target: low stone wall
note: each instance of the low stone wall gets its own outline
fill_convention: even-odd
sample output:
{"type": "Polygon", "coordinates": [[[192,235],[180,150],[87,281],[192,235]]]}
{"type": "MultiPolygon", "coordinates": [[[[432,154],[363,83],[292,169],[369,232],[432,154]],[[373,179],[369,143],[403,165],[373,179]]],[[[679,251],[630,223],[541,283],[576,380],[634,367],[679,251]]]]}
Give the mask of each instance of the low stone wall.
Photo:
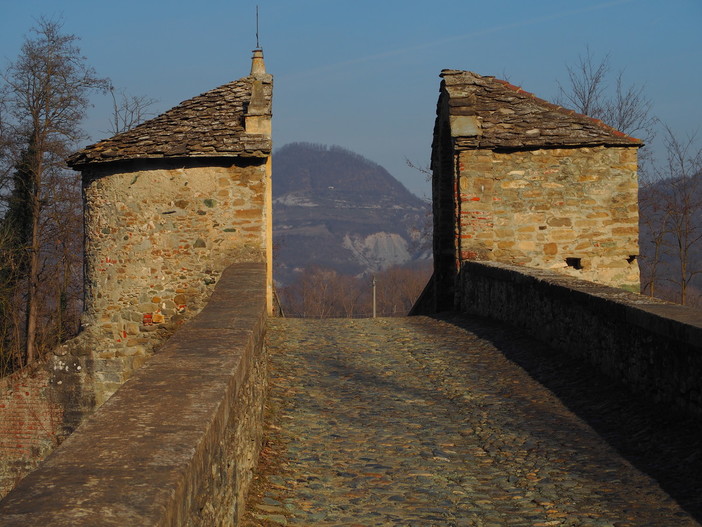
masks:
{"type": "Polygon", "coordinates": [[[92,361],[86,357],[73,357],[65,355],[52,354],[47,357],[7,376],[0,379],[0,499],[6,495],[24,476],[36,468],[43,459],[76,429],[84,417],[90,413],[95,406],[92,385],[92,361]]]}
{"type": "Polygon", "coordinates": [[[37,368],[26,368],[0,380],[0,497],[4,496],[25,474],[36,467],[39,458],[45,455],[55,447],[59,428],[63,415],[63,408],[47,395],[50,389],[50,374],[43,363],[37,368]]]}
{"type": "Polygon", "coordinates": [[[542,270],[497,263],[467,262],[462,266],[458,299],[461,311],[484,316],[506,322],[561,350],[594,364],[610,377],[623,382],[633,390],[654,401],[663,403],[697,418],[702,417],[702,311],[668,303],[652,298],[542,270]]]}
{"type": "Polygon", "coordinates": [[[190,525],[194,526],[235,525],[243,506],[243,500],[255,466],[261,442],[264,400],[267,387],[266,351],[263,342],[266,314],[266,264],[234,264],[223,273],[209,302],[199,315],[181,329],[93,415],[0,503],[0,524],[4,526],[59,526],[190,525]]]}

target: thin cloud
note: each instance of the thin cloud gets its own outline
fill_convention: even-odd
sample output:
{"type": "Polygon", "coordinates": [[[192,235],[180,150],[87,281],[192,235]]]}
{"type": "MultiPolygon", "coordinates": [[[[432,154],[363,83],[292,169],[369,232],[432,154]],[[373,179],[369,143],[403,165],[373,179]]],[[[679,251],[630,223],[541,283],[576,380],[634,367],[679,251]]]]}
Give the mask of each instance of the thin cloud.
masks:
{"type": "Polygon", "coordinates": [[[633,0],[616,0],[572,10],[564,11],[559,13],[532,18],[509,24],[505,24],[484,29],[435,41],[415,45],[330,64],[289,75],[284,75],[286,79],[335,69],[408,54],[465,40],[494,33],[551,21],[597,10],[605,9],[635,1],[633,0]]]}

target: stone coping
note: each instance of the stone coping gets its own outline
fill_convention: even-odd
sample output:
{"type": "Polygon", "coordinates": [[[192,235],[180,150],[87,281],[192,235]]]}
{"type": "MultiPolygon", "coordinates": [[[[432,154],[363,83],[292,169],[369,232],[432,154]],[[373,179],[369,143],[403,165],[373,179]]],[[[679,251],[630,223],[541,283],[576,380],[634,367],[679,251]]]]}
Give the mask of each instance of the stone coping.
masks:
{"type": "Polygon", "coordinates": [[[496,262],[470,262],[464,262],[463,273],[470,274],[472,269],[484,276],[515,283],[539,282],[542,288],[547,288],[549,296],[566,300],[589,308],[601,317],[619,320],[667,338],[673,338],[697,348],[702,348],[702,311],[685,306],[668,302],[652,297],[563,275],[550,270],[532,268],[496,262]]]}
{"type": "Polygon", "coordinates": [[[0,524],[4,526],[73,526],[180,525],[186,523],[203,480],[212,469],[211,457],[221,446],[237,393],[247,376],[251,357],[261,346],[266,321],[266,298],[265,263],[233,264],[224,271],[207,306],[190,322],[182,328],[93,415],[0,503],[0,524]]]}
{"type": "Polygon", "coordinates": [[[460,298],[462,311],[495,319],[517,327],[561,351],[593,365],[615,382],[624,384],[634,393],[652,402],[663,405],[665,411],[699,420],[702,416],[702,311],[544,270],[487,262],[466,262],[461,271],[460,298]]]}

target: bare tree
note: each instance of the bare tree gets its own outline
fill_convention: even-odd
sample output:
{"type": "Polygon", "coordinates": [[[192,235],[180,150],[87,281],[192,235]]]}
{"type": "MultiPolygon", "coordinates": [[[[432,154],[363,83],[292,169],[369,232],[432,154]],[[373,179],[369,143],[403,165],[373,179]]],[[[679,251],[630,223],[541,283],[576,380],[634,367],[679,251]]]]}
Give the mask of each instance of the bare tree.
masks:
{"type": "Polygon", "coordinates": [[[654,135],[654,128],[658,121],[651,113],[652,109],[652,103],[645,95],[644,87],[639,85],[625,85],[623,79],[623,72],[619,72],[616,78],[614,92],[611,98],[606,99],[603,103],[602,120],[616,129],[647,142],[652,140],[654,135]]]}
{"type": "Polygon", "coordinates": [[[338,316],[348,317],[352,317],[362,311],[362,299],[364,295],[364,291],[358,278],[346,275],[339,275],[336,282],[337,306],[337,312],[338,316]]]}
{"type": "Polygon", "coordinates": [[[110,86],[110,92],[113,103],[113,108],[110,126],[107,132],[114,135],[130,130],[154,114],[148,110],[159,101],[146,96],[136,96],[127,94],[126,90],[120,90],[116,95],[114,87],[110,86]]]}
{"type": "Polygon", "coordinates": [[[314,266],[304,270],[295,283],[281,290],[281,301],[284,306],[284,311],[294,316],[322,318],[336,315],[335,303],[336,300],[333,293],[333,288],[338,279],[337,271],[314,266]]]}
{"type": "MultiPolygon", "coordinates": [[[[340,274],[333,270],[316,267],[312,267],[303,271],[296,282],[280,289],[280,298],[287,316],[323,318],[328,317],[370,317],[372,312],[371,289],[369,280],[367,276],[358,277],[340,274]]],[[[431,266],[427,264],[412,268],[402,267],[395,267],[376,273],[377,293],[377,311],[379,316],[403,316],[407,314],[422,291],[431,273],[431,266]]]]}
{"type": "Polygon", "coordinates": [[[666,128],[665,142],[666,150],[666,164],[660,171],[661,175],[668,178],[665,196],[665,220],[666,240],[676,263],[676,272],[669,280],[677,286],[679,293],[679,302],[685,305],[688,301],[688,287],[695,276],[702,273],[702,262],[693,260],[693,256],[702,257],[702,253],[696,254],[702,244],[702,148],[697,148],[694,135],[684,140],[679,140],[670,129],[666,128]]]}
{"type": "Polygon", "coordinates": [[[662,265],[663,259],[667,252],[666,240],[668,225],[666,218],[667,211],[666,202],[667,201],[662,182],[649,177],[640,178],[639,192],[640,224],[639,233],[640,243],[641,291],[650,296],[660,296],[661,292],[658,286],[663,279],[663,270],[662,265]]]}
{"type": "MultiPolygon", "coordinates": [[[[642,289],[647,294],[688,302],[688,285],[699,272],[693,258],[702,234],[699,207],[699,152],[694,152],[693,141],[680,142],[670,129],[666,129],[665,140],[666,160],[662,168],[654,161],[650,148],[639,151],[640,190],[639,194],[642,289]],[[670,259],[676,260],[677,269],[671,272],[670,259]],[[672,292],[671,284],[677,289],[677,295],[672,292]]],[[[651,112],[653,103],[647,98],[643,85],[625,84],[622,70],[612,77],[609,54],[598,60],[588,47],[573,68],[567,65],[568,83],[564,86],[559,83],[558,103],[598,119],[627,134],[640,138],[646,143],[653,141],[658,120],[651,112]]]]}
{"type": "Polygon", "coordinates": [[[588,45],[584,56],[579,56],[577,65],[573,67],[566,65],[570,84],[564,87],[559,81],[559,95],[557,99],[558,104],[566,106],[591,117],[600,118],[604,112],[603,103],[605,96],[606,80],[609,69],[609,53],[598,62],[591,52],[588,45]]]}
{"type": "Polygon", "coordinates": [[[559,93],[555,101],[562,106],[567,107],[594,118],[599,119],[616,129],[629,135],[640,138],[646,143],[652,141],[657,120],[651,113],[652,103],[646,96],[644,87],[634,84],[624,84],[624,71],[617,72],[615,81],[611,82],[610,54],[606,54],[603,58],[598,59],[587,46],[584,55],[579,55],[577,65],[567,66],[568,82],[565,86],[558,82],[559,93]]]}
{"type": "Polygon", "coordinates": [[[0,189],[5,188],[10,171],[11,163],[7,162],[10,157],[11,147],[12,142],[9,137],[9,131],[7,123],[7,114],[4,97],[4,93],[0,92],[0,189]]]}
{"type": "Polygon", "coordinates": [[[425,180],[430,182],[432,180],[433,174],[430,164],[425,165],[421,165],[418,163],[413,161],[406,157],[405,158],[405,162],[408,167],[421,173],[425,178],[425,180]]]}
{"type": "Polygon", "coordinates": [[[25,248],[28,258],[26,306],[26,335],[25,356],[28,363],[38,358],[37,337],[40,326],[40,308],[42,272],[46,265],[46,249],[42,243],[42,229],[47,207],[51,206],[50,181],[59,178],[64,170],[64,158],[83,136],[80,125],[89,103],[88,95],[91,90],[108,90],[109,81],[97,77],[94,70],[86,65],[85,60],[76,44],[77,36],[62,34],[62,24],[58,21],[41,18],[24,43],[16,61],[11,64],[2,76],[4,93],[12,136],[16,142],[15,150],[24,153],[25,163],[27,199],[25,204],[30,218],[30,236],[25,248]]]}
{"type": "Polygon", "coordinates": [[[427,264],[412,268],[397,266],[389,268],[377,274],[376,279],[378,287],[378,311],[384,316],[405,316],[413,306],[429,279],[432,270],[431,265],[427,264]]]}

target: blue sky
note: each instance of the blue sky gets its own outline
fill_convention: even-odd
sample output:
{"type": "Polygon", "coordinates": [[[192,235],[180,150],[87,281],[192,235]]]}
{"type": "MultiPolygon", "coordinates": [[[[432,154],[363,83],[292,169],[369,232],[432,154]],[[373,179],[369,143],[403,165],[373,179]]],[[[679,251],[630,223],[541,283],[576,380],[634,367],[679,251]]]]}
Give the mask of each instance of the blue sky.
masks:
{"type": "MultiPolygon", "coordinates": [[[[0,65],[15,58],[26,35],[38,16],[62,17],[65,31],[81,37],[81,50],[100,75],[110,77],[115,87],[158,99],[157,112],[250,72],[250,52],[255,46],[255,5],[260,5],[260,36],[268,71],[275,76],[274,141],[277,147],[297,140],[340,145],[381,164],[415,193],[428,196],[430,189],[423,175],[405,165],[407,158],[420,165],[428,164],[441,69],[451,68],[504,77],[543,98],[552,99],[558,94],[557,80],[566,80],[566,63],[575,63],[587,45],[598,58],[610,53],[613,70],[624,70],[624,81],[644,85],[655,114],[681,136],[696,132],[702,124],[702,0],[576,0],[496,0],[492,2],[468,0],[232,0],[168,1],[0,0],[0,65]]],[[[103,138],[109,125],[110,97],[96,95],[85,126],[93,141],[103,138]]]]}

